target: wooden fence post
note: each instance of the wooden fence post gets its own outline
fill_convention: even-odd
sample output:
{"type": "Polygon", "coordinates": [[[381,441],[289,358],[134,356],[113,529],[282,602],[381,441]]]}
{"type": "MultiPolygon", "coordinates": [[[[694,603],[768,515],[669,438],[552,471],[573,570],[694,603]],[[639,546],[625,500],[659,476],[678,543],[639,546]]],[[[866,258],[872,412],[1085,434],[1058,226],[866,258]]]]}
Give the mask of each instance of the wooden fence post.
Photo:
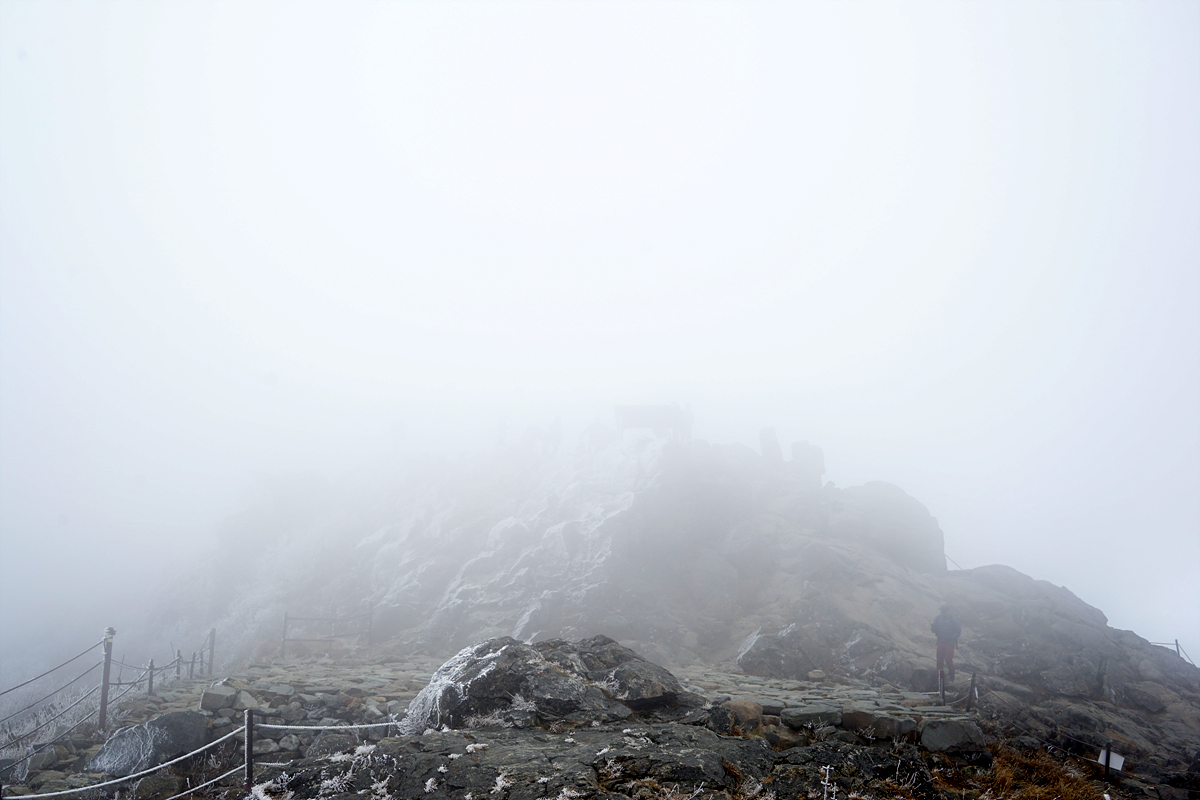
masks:
{"type": "Polygon", "coordinates": [[[940,697],[940,701],[942,705],[945,705],[946,700],[945,693],[945,684],[944,682],[945,670],[939,670],[938,675],[938,689],[940,697]]]}
{"type": "Polygon", "coordinates": [[[216,632],[214,627],[210,632],[209,641],[209,654],[208,673],[211,677],[213,673],[213,668],[215,644],[215,640],[216,632]]]}
{"type": "Polygon", "coordinates": [[[154,696],[154,662],[152,658],[149,662],[148,675],[148,688],[147,692],[148,696],[154,696]]]}
{"type": "Polygon", "coordinates": [[[196,653],[194,650],[189,665],[189,679],[193,679],[196,660],[196,653]]]}
{"type": "Polygon", "coordinates": [[[110,674],[112,655],[112,647],[115,631],[111,626],[105,629],[103,642],[104,658],[98,724],[98,729],[102,731],[106,728],[110,674]]]}
{"type": "Polygon", "coordinates": [[[175,675],[177,682],[181,676],[182,654],[181,650],[177,650],[177,653],[175,661],[175,675]]]}
{"type": "Polygon", "coordinates": [[[253,713],[252,709],[246,709],[244,713],[244,719],[245,729],[244,734],[245,782],[245,791],[248,793],[252,791],[253,785],[253,713]]]}

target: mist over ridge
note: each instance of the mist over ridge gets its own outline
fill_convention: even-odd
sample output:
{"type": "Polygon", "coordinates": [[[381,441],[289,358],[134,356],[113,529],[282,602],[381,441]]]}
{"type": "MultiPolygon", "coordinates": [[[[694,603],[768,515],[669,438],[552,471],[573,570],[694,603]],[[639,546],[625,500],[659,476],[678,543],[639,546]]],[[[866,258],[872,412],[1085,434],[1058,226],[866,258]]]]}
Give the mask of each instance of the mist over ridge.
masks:
{"type": "MultiPolygon", "coordinates": [[[[1114,628],[1200,652],[1200,161],[1200,8],[1176,3],[900,4],[349,4],[80,4],[0,2],[0,559],[0,631],[29,670],[83,646],[112,624],[131,658],[162,646],[146,621],[184,647],[222,619],[263,631],[293,602],[406,603],[396,542],[460,537],[463,549],[432,560],[409,615],[434,614],[450,642],[473,581],[454,594],[452,572],[501,547],[507,517],[517,540],[594,512],[619,517],[621,494],[594,487],[552,514],[549,492],[601,476],[632,491],[627,461],[553,464],[511,454],[529,428],[561,424],[559,458],[574,457],[585,429],[620,405],[686,403],[694,414],[693,437],[757,475],[761,429],[773,425],[788,461],[792,441],[818,443],[838,491],[882,481],[897,487],[935,519],[953,568],[1003,564],[1103,610],[1114,628]]],[[[719,557],[730,563],[784,537],[768,526],[719,557]]],[[[528,610],[502,605],[494,627],[513,626],[528,610]]],[[[488,590],[514,607],[519,592],[488,590]]]]}

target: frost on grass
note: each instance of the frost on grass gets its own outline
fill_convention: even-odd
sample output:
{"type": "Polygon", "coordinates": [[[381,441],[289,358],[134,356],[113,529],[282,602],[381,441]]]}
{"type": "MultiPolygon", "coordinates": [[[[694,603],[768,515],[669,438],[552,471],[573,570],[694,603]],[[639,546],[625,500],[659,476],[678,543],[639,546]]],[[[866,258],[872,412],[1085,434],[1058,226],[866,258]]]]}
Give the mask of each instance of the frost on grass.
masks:
{"type": "Polygon", "coordinates": [[[252,800],[292,800],[294,794],[292,791],[285,788],[285,781],[279,779],[287,776],[279,776],[281,777],[270,781],[252,786],[251,793],[252,800]]]}
{"type": "Polygon", "coordinates": [[[372,744],[359,745],[352,753],[339,753],[329,756],[328,760],[335,762],[341,762],[357,760],[370,756],[376,750],[376,745],[372,744]]]}
{"type": "Polygon", "coordinates": [[[325,779],[320,783],[319,790],[319,794],[338,794],[343,793],[349,789],[352,784],[352,775],[340,774],[325,779]]]}

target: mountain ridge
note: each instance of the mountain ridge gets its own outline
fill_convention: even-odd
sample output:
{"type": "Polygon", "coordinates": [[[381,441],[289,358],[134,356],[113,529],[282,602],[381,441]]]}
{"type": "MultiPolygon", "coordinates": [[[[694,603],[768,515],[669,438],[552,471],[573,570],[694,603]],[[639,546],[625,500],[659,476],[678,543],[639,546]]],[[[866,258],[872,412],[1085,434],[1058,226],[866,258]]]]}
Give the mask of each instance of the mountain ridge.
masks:
{"type": "Polygon", "coordinates": [[[284,611],[328,607],[373,610],[373,634],[401,651],[449,655],[472,643],[506,635],[522,641],[607,635],[667,668],[698,663],[724,664],[746,672],[799,679],[812,670],[874,684],[924,692],[936,688],[930,621],[947,602],[963,622],[958,678],[951,693],[966,693],[965,676],[974,671],[991,700],[980,707],[1014,731],[1071,748],[1101,748],[1108,742],[1147,769],[1173,774],[1193,770],[1200,737],[1200,670],[1130,632],[1109,629],[1105,615],[1061,587],[998,565],[965,570],[946,570],[943,533],[929,510],[898,487],[880,481],[842,489],[822,481],[823,459],[816,446],[797,442],[788,461],[767,438],[761,453],[744,446],[626,435],[604,446],[557,452],[540,443],[453,462],[433,460],[395,473],[350,500],[303,491],[308,508],[286,518],[259,510],[231,523],[206,595],[222,599],[205,609],[226,629],[246,631],[242,641],[225,641],[246,654],[278,648],[275,629],[284,611]]]}

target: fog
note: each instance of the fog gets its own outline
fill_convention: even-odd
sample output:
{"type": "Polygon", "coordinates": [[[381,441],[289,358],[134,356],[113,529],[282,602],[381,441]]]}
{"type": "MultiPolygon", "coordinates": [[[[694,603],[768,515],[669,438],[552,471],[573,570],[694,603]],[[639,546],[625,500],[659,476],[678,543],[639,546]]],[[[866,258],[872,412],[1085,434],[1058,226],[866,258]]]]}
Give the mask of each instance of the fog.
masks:
{"type": "Polygon", "coordinates": [[[182,591],[213,550],[221,521],[251,503],[256,487],[282,473],[312,473],[350,485],[411,454],[479,452],[558,418],[566,444],[619,403],[689,403],[697,438],[757,446],[760,428],[821,445],[836,485],[889,480],[923,502],[941,523],[952,568],[1001,563],[1070,589],[1123,629],[1200,654],[1200,7],[1194,3],[192,3],[8,2],[0,13],[0,624],[21,649],[83,649],[108,625],[135,632],[160,591],[182,591]]]}

